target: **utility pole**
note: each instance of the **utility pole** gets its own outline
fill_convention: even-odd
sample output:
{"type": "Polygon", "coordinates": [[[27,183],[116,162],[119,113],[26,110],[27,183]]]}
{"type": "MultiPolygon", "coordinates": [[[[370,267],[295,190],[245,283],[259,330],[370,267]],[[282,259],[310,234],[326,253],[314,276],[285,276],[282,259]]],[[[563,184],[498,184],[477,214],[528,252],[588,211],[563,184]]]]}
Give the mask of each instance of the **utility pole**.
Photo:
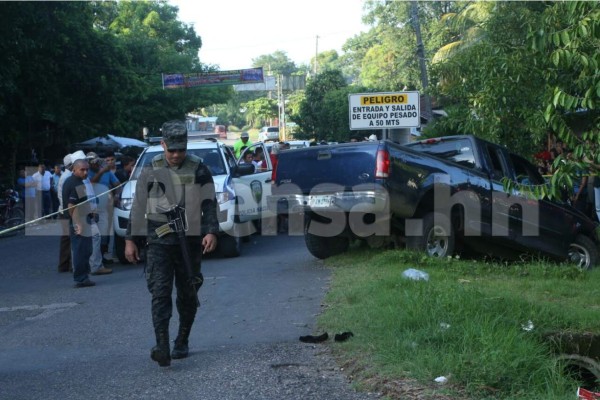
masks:
{"type": "Polygon", "coordinates": [[[319,37],[317,34],[316,39],[316,46],[315,53],[314,70],[314,74],[316,77],[317,73],[318,55],[318,41],[319,37]]]}
{"type": "Polygon", "coordinates": [[[423,91],[424,104],[425,108],[424,113],[429,122],[432,118],[431,100],[427,92],[428,84],[428,78],[425,59],[424,48],[421,35],[417,1],[413,0],[411,2],[411,17],[414,27],[416,35],[417,47],[417,56],[419,61],[423,91]]]}
{"type": "Polygon", "coordinates": [[[280,132],[283,140],[287,139],[286,127],[285,114],[285,98],[283,88],[284,80],[284,76],[281,74],[277,74],[277,85],[278,89],[277,93],[278,111],[278,116],[280,132]]]}

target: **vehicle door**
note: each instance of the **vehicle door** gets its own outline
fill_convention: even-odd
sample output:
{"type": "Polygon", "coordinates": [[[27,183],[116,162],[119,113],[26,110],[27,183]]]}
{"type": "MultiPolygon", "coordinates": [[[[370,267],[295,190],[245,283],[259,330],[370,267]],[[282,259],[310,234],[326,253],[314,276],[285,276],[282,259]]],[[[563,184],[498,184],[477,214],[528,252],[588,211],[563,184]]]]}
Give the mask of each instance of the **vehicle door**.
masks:
{"type": "Polygon", "coordinates": [[[542,251],[546,253],[565,254],[570,242],[569,238],[572,236],[574,223],[571,219],[572,215],[563,211],[557,204],[547,200],[538,200],[525,192],[533,190],[536,185],[544,185],[546,182],[533,165],[523,158],[510,153],[509,159],[514,171],[514,180],[523,187],[514,189],[509,193],[514,197],[510,207],[509,217],[511,221],[509,225],[509,235],[522,247],[536,251],[542,251]]]}
{"type": "Polygon", "coordinates": [[[259,219],[268,211],[267,197],[271,196],[271,185],[272,167],[270,158],[267,150],[262,142],[257,142],[245,149],[241,154],[237,164],[243,163],[244,157],[246,153],[251,152],[258,154],[262,153],[261,159],[262,163],[258,166],[255,166],[254,173],[247,175],[233,177],[233,183],[235,188],[237,203],[237,214],[240,222],[244,222],[259,219]]]}

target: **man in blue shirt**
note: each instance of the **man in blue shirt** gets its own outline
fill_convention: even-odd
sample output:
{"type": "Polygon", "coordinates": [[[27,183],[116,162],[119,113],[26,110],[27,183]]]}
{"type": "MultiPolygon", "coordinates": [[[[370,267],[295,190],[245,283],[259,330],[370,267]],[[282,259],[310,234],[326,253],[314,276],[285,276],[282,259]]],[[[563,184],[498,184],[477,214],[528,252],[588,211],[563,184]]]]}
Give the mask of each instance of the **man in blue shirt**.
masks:
{"type": "Polygon", "coordinates": [[[99,158],[96,153],[90,152],[87,155],[89,161],[90,169],[88,173],[88,177],[93,186],[94,191],[97,199],[97,210],[99,217],[98,227],[100,231],[101,239],[101,244],[102,262],[105,264],[111,264],[113,259],[104,257],[107,252],[110,239],[110,233],[112,213],[111,213],[113,205],[111,190],[120,184],[119,180],[112,171],[114,164],[114,154],[107,154],[106,159],[99,158]]]}

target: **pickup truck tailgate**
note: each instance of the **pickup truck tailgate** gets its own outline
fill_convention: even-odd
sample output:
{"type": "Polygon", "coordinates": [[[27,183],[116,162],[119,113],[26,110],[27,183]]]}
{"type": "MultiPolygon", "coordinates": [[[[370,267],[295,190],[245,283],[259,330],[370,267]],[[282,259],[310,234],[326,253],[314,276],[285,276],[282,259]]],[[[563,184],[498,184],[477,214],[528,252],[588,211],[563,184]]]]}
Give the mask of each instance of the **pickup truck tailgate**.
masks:
{"type": "Polygon", "coordinates": [[[313,193],[311,194],[325,193],[342,188],[345,190],[350,190],[358,185],[375,184],[376,155],[377,155],[378,142],[363,142],[359,143],[350,143],[326,146],[315,146],[302,149],[285,151],[280,153],[276,171],[275,185],[280,186],[293,186],[300,189],[303,194],[313,193]]]}

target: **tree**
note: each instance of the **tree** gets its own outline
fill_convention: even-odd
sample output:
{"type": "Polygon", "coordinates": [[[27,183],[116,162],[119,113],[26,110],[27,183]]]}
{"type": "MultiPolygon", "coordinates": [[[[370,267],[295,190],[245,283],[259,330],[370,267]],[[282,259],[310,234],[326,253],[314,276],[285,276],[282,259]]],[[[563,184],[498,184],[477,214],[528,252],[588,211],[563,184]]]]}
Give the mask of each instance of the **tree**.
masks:
{"type": "Polygon", "coordinates": [[[554,162],[555,172],[552,178],[551,195],[558,196],[559,189],[563,186],[571,187],[576,171],[588,168],[590,161],[600,166],[600,112],[597,108],[600,104],[600,77],[598,73],[600,58],[598,51],[600,44],[600,5],[596,2],[577,1],[566,3],[555,3],[545,9],[539,26],[530,26],[530,36],[533,40],[533,48],[541,55],[550,55],[551,65],[543,71],[546,82],[544,99],[545,103],[544,118],[552,130],[573,152],[574,158],[571,160],[560,158],[554,162]]]}
{"type": "MultiPolygon", "coordinates": [[[[340,69],[339,58],[338,54],[336,50],[328,50],[317,54],[316,58],[317,62],[318,70],[319,73],[324,71],[336,69],[340,69]]],[[[311,60],[311,67],[310,71],[314,71],[315,56],[311,60]]]]}
{"type": "Polygon", "coordinates": [[[271,120],[277,117],[278,113],[278,109],[277,102],[273,99],[260,98],[243,104],[246,109],[246,120],[249,126],[258,127],[266,124],[270,125],[271,120]]]}
{"type": "Polygon", "coordinates": [[[293,122],[297,123],[302,134],[296,136],[299,138],[310,138],[314,137],[318,140],[325,140],[331,135],[330,126],[327,119],[329,108],[323,107],[323,102],[327,93],[346,87],[347,85],[341,71],[337,70],[329,70],[318,75],[307,83],[305,93],[305,97],[300,103],[297,113],[291,114],[290,118],[293,122]]]}
{"type": "MultiPolygon", "coordinates": [[[[512,149],[524,155],[531,155],[538,152],[538,147],[545,138],[547,128],[542,119],[543,104],[539,101],[543,96],[544,79],[542,72],[547,65],[545,58],[534,52],[528,39],[529,29],[539,23],[539,5],[525,2],[497,3],[481,7],[488,13],[474,13],[482,19],[484,14],[485,23],[467,22],[452,24],[451,46],[443,46],[431,69],[436,84],[434,92],[450,116],[440,121],[432,129],[443,132],[470,133],[501,144],[510,144],[512,149]],[[460,32],[453,31],[457,26],[466,31],[460,32]]],[[[473,7],[469,6],[461,11],[471,17],[474,12],[473,7]]],[[[455,15],[455,20],[461,19],[455,15]]]]}
{"type": "Polygon", "coordinates": [[[294,62],[289,59],[286,52],[278,50],[273,53],[268,55],[262,55],[252,60],[252,67],[262,67],[266,74],[275,76],[280,75],[290,75],[296,72],[297,68],[294,62]]]}
{"type": "Polygon", "coordinates": [[[177,20],[177,9],[164,1],[117,2],[0,2],[0,50],[4,61],[0,67],[0,118],[5,134],[0,137],[0,144],[7,150],[0,158],[0,166],[12,172],[17,161],[25,161],[33,148],[40,159],[47,158],[61,160],[72,144],[95,135],[114,133],[127,136],[140,135],[142,126],[158,127],[167,119],[182,118],[186,112],[215,103],[225,103],[233,93],[232,89],[212,88],[181,90],[162,90],[161,77],[162,72],[202,72],[210,68],[200,64],[197,55],[201,40],[191,27],[177,20]]]}
{"type": "Polygon", "coordinates": [[[107,12],[108,16],[113,18],[101,23],[97,21],[97,25],[103,26],[119,38],[131,56],[131,68],[139,75],[135,77],[136,90],[129,92],[129,98],[125,101],[133,107],[129,115],[130,127],[150,126],[157,130],[165,120],[184,117],[186,112],[213,104],[227,102],[233,93],[232,89],[210,87],[170,90],[163,90],[160,77],[162,73],[185,73],[204,72],[210,68],[200,65],[197,54],[202,42],[192,27],[177,20],[177,8],[162,0],[157,2],[151,1],[119,2],[116,11],[107,12]]]}
{"type": "MultiPolygon", "coordinates": [[[[373,26],[369,32],[349,39],[343,47],[347,54],[342,56],[342,64],[346,66],[344,70],[348,75],[360,77],[353,81],[376,90],[422,90],[419,61],[415,56],[417,48],[414,27],[410,10],[411,2],[379,2],[373,1],[367,3],[367,12],[363,19],[367,24],[373,26]]],[[[440,36],[439,21],[442,14],[450,9],[453,2],[420,2],[419,16],[426,54],[437,48],[441,40],[440,36]]]]}

